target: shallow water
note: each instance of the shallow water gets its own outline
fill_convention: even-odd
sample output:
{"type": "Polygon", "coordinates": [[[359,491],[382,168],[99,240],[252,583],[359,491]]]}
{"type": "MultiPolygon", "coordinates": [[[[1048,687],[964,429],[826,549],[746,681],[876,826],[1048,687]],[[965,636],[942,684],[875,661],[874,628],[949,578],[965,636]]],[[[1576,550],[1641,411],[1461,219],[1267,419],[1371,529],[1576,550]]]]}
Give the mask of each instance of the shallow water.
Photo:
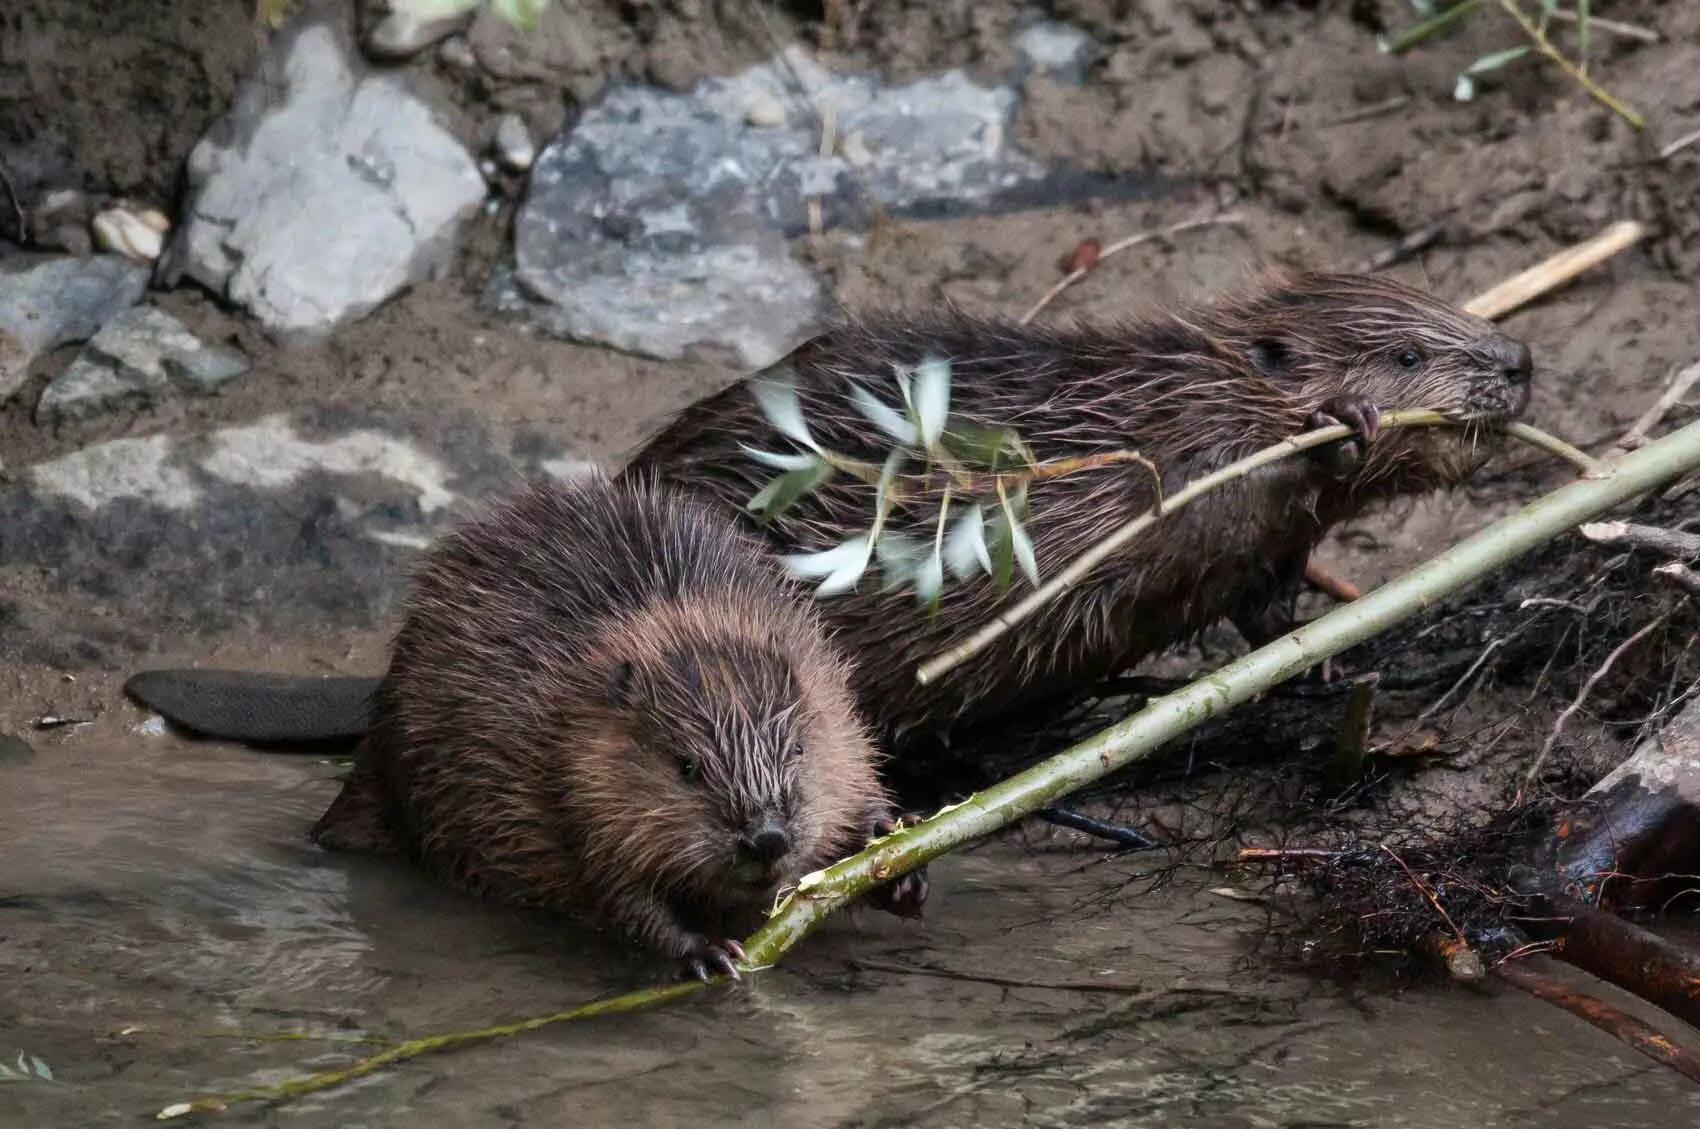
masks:
{"type": "MultiPolygon", "coordinates": [[[[1133,871],[1060,833],[1044,851],[998,842],[936,865],[925,925],[869,914],[827,926],[788,961],[740,990],[717,991],[653,1013],[607,1018],[417,1060],[338,1089],[285,1104],[235,1106],[209,1123],[358,1127],[440,1124],[472,1129],[526,1125],[1037,1126],[1688,1126],[1700,1123],[1700,1090],[1564,1013],[1517,993],[1437,987],[1394,994],[1348,990],[1273,971],[1254,947],[1265,926],[1261,908],[1199,892],[1207,882],[1179,882],[1158,893],[1119,892],[1133,871]]],[[[334,792],[336,767],[321,760],[93,731],[39,744],[35,758],[0,771],[0,1059],[26,1051],[49,1063],[55,1080],[0,1084],[0,1127],[132,1125],[167,1104],[349,1062],[350,1044],[220,1037],[297,1030],[402,1036],[477,1026],[552,1010],[646,980],[646,965],[563,924],[522,919],[436,888],[404,866],[325,854],[304,841],[305,830],[334,792]]]]}

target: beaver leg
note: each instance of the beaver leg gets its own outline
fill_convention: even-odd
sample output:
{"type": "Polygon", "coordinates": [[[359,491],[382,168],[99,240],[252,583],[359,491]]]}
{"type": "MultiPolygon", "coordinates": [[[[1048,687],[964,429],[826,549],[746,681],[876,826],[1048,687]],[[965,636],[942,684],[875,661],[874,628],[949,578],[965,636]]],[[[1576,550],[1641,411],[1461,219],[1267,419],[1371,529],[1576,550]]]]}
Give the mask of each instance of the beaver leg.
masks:
{"type": "MultiPolygon", "coordinates": [[[[874,907],[904,918],[919,918],[929,892],[926,868],[924,864],[892,881],[874,888],[864,895],[864,901],[874,907]]],[[[893,817],[882,807],[870,819],[869,841],[898,829],[905,817],[893,817]]]]}
{"type": "Polygon", "coordinates": [[[359,757],[335,800],[311,829],[310,839],[327,849],[381,855],[404,854],[403,843],[392,822],[387,794],[378,775],[364,764],[364,757],[359,757]]]}
{"type": "Polygon", "coordinates": [[[713,940],[684,926],[675,910],[647,888],[623,888],[609,895],[603,903],[603,912],[645,947],[681,961],[681,976],[707,981],[714,974],[724,974],[735,980],[741,979],[735,963],[746,958],[738,941],[729,939],[713,940]]]}
{"type": "Polygon", "coordinates": [[[1345,425],[1356,431],[1358,436],[1323,445],[1310,451],[1313,459],[1334,477],[1343,478],[1349,475],[1361,461],[1365,450],[1379,430],[1381,411],[1375,403],[1361,394],[1341,394],[1328,399],[1307,417],[1307,431],[1337,425],[1345,425]]]}

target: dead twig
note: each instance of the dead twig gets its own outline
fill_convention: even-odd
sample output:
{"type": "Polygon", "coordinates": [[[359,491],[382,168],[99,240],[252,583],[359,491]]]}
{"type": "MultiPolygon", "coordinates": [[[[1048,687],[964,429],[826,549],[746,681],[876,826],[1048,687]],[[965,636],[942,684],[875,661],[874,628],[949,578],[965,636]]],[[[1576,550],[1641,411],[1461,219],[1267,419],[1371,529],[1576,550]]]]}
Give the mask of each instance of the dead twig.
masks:
{"type": "Polygon", "coordinates": [[[1568,722],[1581,708],[1599,681],[1605,676],[1620,657],[1664,622],[1669,616],[1668,610],[1647,623],[1616,647],[1587,679],[1574,699],[1559,716],[1536,758],[1531,765],[1513,802],[1512,807],[1520,806],[1525,792],[1535,781],[1568,722]]]}
{"type": "Polygon", "coordinates": [[[1648,434],[1664,417],[1700,380],[1700,361],[1679,371],[1658,399],[1614,445],[1606,457],[1610,457],[1619,452],[1636,449],[1646,443],[1648,434]]]}
{"type": "Polygon", "coordinates": [[[1700,1055],[1676,1044],[1652,1026],[1595,997],[1580,992],[1556,978],[1535,971],[1509,959],[1495,966],[1493,973],[1505,982],[1574,1014],[1613,1036],[1642,1054],[1673,1069],[1694,1081],[1700,1082],[1700,1055]]]}
{"type": "Polygon", "coordinates": [[[1597,543],[1609,545],[1625,545],[1652,550],[1684,561],[1700,558],[1700,534],[1692,534],[1662,528],[1619,521],[1583,524],[1578,531],[1586,538],[1597,543]]]}
{"type": "Polygon", "coordinates": [[[1321,123],[1325,128],[1355,123],[1374,118],[1401,108],[1411,101],[1410,95],[1397,95],[1387,99],[1329,119],[1321,123]]]}
{"type": "Polygon", "coordinates": [[[1468,941],[1464,934],[1439,901],[1431,889],[1405,862],[1402,858],[1384,843],[1379,843],[1378,847],[1401,868],[1451,930],[1458,945],[1468,949],[1468,941]]]}
{"type": "Polygon", "coordinates": [[[1115,843],[1128,850],[1143,851],[1159,849],[1162,844],[1132,828],[1097,819],[1064,809],[1048,808],[1034,813],[1038,818],[1053,825],[1066,828],[1115,843]]]}
{"type": "Polygon", "coordinates": [[[1644,237],[1647,229],[1636,221],[1618,221],[1588,240],[1565,250],[1495,286],[1464,305],[1467,311],[1491,320],[1499,318],[1556,289],[1582,273],[1628,248],[1644,237]]]}
{"type": "Polygon", "coordinates": [[[1352,680],[1345,715],[1337,734],[1330,771],[1331,783],[1337,788],[1343,788],[1357,782],[1362,776],[1364,762],[1367,755],[1375,701],[1380,679],[1379,673],[1371,671],[1352,680]]]}
{"type": "Polygon", "coordinates": [[[911,965],[870,960],[854,960],[851,966],[858,970],[886,972],[895,974],[924,976],[1005,987],[1057,991],[1135,995],[1151,994],[1152,990],[1147,986],[1121,981],[1042,981],[985,974],[963,972],[935,965],[911,965]]]}
{"type": "Polygon", "coordinates": [[[1679,562],[1671,562],[1653,569],[1654,575],[1683,589],[1692,595],[1700,596],[1700,574],[1679,562]]]}
{"type": "Polygon", "coordinates": [[[1538,52],[1545,56],[1581,86],[1589,95],[1621,117],[1636,129],[1643,128],[1644,122],[1640,114],[1633,110],[1587,76],[1585,68],[1574,63],[1554,46],[1543,31],[1532,22],[1515,0],[1499,0],[1499,6],[1518,24],[1538,52]]]}
{"type": "Polygon", "coordinates": [[[1105,260],[1116,254],[1146,242],[1200,228],[1244,223],[1244,216],[1234,211],[1178,223],[1129,236],[1105,247],[1088,264],[1074,268],[1062,279],[1043,294],[1019,319],[1019,324],[1028,324],[1065,290],[1083,278],[1105,260]]]}
{"type": "Polygon", "coordinates": [[[20,244],[28,243],[27,221],[20,198],[3,162],[0,162],[0,187],[4,188],[15,217],[17,239],[20,244]]]}
{"type": "Polygon", "coordinates": [[[1444,222],[1435,222],[1403,237],[1389,247],[1362,261],[1356,268],[1357,273],[1369,274],[1384,270],[1407,260],[1439,240],[1444,232],[1444,222]]]}
{"type": "Polygon", "coordinates": [[[1667,160],[1687,148],[1700,141],[1700,128],[1683,135],[1661,148],[1659,154],[1660,160],[1667,160]]]}

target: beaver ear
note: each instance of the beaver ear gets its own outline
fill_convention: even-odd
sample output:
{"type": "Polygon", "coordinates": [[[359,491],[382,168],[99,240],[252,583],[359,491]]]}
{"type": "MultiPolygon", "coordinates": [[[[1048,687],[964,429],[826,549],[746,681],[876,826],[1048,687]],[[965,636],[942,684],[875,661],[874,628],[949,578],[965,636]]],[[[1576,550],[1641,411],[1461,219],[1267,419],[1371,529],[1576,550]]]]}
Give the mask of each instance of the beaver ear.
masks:
{"type": "Polygon", "coordinates": [[[621,662],[612,668],[608,676],[606,688],[609,699],[616,707],[628,706],[634,673],[631,662],[621,662]]]}
{"type": "Polygon", "coordinates": [[[1294,373],[1292,353],[1286,342],[1276,338],[1260,338],[1250,343],[1246,350],[1247,358],[1262,374],[1273,379],[1290,379],[1294,373]]]}

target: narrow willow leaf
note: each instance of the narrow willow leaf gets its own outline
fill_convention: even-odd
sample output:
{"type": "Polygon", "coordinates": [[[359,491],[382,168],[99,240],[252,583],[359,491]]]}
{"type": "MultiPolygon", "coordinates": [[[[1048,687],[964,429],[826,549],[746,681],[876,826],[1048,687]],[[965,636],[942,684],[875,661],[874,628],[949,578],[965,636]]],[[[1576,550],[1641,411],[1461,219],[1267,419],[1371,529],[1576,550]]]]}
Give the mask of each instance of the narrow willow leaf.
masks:
{"type": "Polygon", "coordinates": [[[852,589],[866,570],[872,556],[872,538],[870,534],[861,534],[829,549],[812,553],[784,555],[781,559],[782,565],[794,575],[804,579],[825,578],[815,591],[816,598],[839,594],[852,589]]]}
{"type": "Polygon", "coordinates": [[[1591,31],[1591,7],[1590,0],[1576,0],[1576,11],[1578,31],[1578,59],[1585,74],[1591,31]]]}
{"type": "Polygon", "coordinates": [[[1496,70],[1527,55],[1531,49],[1527,44],[1505,50],[1487,54],[1477,59],[1464,71],[1464,75],[1480,75],[1496,70]]]}
{"type": "Polygon", "coordinates": [[[808,431],[794,384],[786,380],[760,379],[753,383],[752,392],[767,419],[783,434],[809,449],[819,452],[820,448],[808,431]]]}
{"type": "Polygon", "coordinates": [[[935,542],[935,551],[929,555],[915,575],[914,584],[917,599],[922,603],[930,606],[936,604],[942,592],[944,576],[944,564],[935,542]]]}
{"type": "Polygon", "coordinates": [[[967,580],[979,571],[992,572],[991,562],[986,540],[984,508],[977,504],[968,506],[952,528],[945,541],[944,558],[953,576],[959,580],[967,580]]]}
{"type": "Polygon", "coordinates": [[[1475,83],[1468,75],[1460,74],[1456,81],[1453,96],[1456,101],[1463,102],[1469,102],[1473,100],[1475,93],[1475,83]]]}
{"type": "Polygon", "coordinates": [[[875,551],[880,563],[884,580],[883,591],[897,591],[912,582],[925,557],[926,549],[920,541],[900,533],[885,533],[876,544],[875,551]]]}
{"type": "Polygon", "coordinates": [[[1009,534],[1014,555],[1030,582],[1036,587],[1041,584],[1032,542],[1023,524],[1026,507],[1026,493],[1024,488],[1014,497],[1000,492],[1000,499],[1009,530],[1009,534]]]}
{"type": "Polygon", "coordinates": [[[916,369],[914,390],[914,409],[923,445],[929,450],[934,449],[944,429],[949,413],[951,376],[949,363],[941,358],[927,356],[916,369]]]}
{"type": "Polygon", "coordinates": [[[834,473],[833,468],[822,460],[809,467],[788,472],[771,480],[746,504],[746,510],[755,513],[765,522],[776,519],[803,497],[830,479],[834,473]]]}
{"type": "Polygon", "coordinates": [[[14,1080],[21,1077],[2,1061],[0,1061],[0,1081],[14,1080]]]}
{"type": "Polygon", "coordinates": [[[1001,592],[1007,590],[1013,575],[1014,563],[1014,551],[1010,528],[1004,509],[1000,507],[986,522],[985,529],[990,565],[989,571],[996,589],[1001,592]]]}
{"type": "Polygon", "coordinates": [[[780,453],[765,451],[740,443],[740,447],[748,456],[756,461],[778,469],[788,471],[799,470],[811,467],[821,462],[820,457],[812,453],[780,453]]]}
{"type": "Polygon", "coordinates": [[[901,413],[881,401],[865,388],[859,385],[854,385],[851,394],[852,403],[869,421],[899,443],[913,445],[919,441],[919,432],[915,425],[901,413]]]}
{"type": "Polygon", "coordinates": [[[946,450],[959,460],[982,465],[993,472],[1025,466],[1031,460],[1026,446],[1015,429],[988,427],[956,416],[949,421],[940,441],[946,450]]]}
{"type": "Polygon", "coordinates": [[[52,1072],[44,1061],[37,1056],[31,1055],[31,1062],[37,1076],[45,1080],[52,1081],[54,1077],[52,1072]]]}

